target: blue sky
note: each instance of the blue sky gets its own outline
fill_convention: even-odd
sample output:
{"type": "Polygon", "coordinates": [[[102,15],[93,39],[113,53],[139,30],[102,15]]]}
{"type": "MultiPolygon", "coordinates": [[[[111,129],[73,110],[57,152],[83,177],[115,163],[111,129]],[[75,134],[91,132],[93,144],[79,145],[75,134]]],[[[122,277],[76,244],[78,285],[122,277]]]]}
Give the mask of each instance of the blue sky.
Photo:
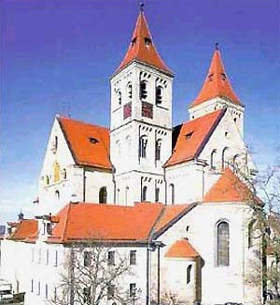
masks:
{"type": "MultiPolygon", "coordinates": [[[[66,115],[70,112],[72,117],[85,121],[108,126],[110,96],[109,77],[119,65],[126,51],[139,10],[136,0],[1,0],[0,4],[1,32],[1,97],[0,120],[1,141],[0,160],[0,223],[15,218],[20,209],[28,215],[32,208],[32,201],[37,195],[37,182],[51,126],[56,113],[66,115]]],[[[215,42],[219,42],[227,73],[237,94],[246,107],[245,120],[245,140],[255,153],[254,157],[260,168],[273,161],[280,143],[280,96],[279,75],[280,67],[279,24],[279,0],[163,0],[147,0],[145,4],[145,12],[157,49],[167,64],[175,73],[173,101],[173,125],[177,124],[188,119],[187,107],[196,96],[204,80],[213,51],[215,42]]]]}

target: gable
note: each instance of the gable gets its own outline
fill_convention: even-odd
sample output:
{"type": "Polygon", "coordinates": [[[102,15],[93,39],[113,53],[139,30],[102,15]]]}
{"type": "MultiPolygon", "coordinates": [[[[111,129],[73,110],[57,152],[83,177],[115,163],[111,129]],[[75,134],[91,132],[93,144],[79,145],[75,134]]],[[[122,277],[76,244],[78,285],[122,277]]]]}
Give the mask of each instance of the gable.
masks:
{"type": "Polygon", "coordinates": [[[73,157],[61,129],[56,117],[55,119],[50,133],[50,134],[46,148],[41,171],[41,179],[44,179],[44,186],[45,184],[45,180],[47,175],[49,178],[51,182],[54,177],[53,173],[55,164],[59,164],[60,168],[66,168],[71,165],[75,164],[73,157]]]}
{"type": "Polygon", "coordinates": [[[224,155],[225,159],[225,163],[228,165],[232,165],[234,157],[238,156],[237,160],[240,166],[242,165],[242,170],[249,169],[255,169],[255,166],[249,153],[245,143],[236,123],[235,123],[230,111],[227,111],[221,119],[205,145],[201,151],[199,158],[206,161],[211,169],[211,154],[215,149],[215,168],[219,170],[223,168],[223,150],[227,149],[224,155]]]}

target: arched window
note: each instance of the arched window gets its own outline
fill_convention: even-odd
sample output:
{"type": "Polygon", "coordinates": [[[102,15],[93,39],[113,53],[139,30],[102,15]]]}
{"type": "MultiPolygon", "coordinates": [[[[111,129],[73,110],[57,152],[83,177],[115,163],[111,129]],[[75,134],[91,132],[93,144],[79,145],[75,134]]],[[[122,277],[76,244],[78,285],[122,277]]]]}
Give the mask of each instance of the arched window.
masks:
{"type": "Polygon", "coordinates": [[[58,146],[58,138],[59,137],[55,136],[54,145],[55,150],[57,150],[58,146]]]}
{"type": "Polygon", "coordinates": [[[251,220],[248,225],[248,248],[251,248],[253,244],[253,228],[255,221],[256,220],[251,220]]]}
{"type": "Polygon", "coordinates": [[[62,170],[63,179],[67,179],[67,172],[65,168],[62,170]]]}
{"type": "Polygon", "coordinates": [[[117,92],[118,104],[121,105],[122,103],[122,94],[120,90],[118,91],[117,92]]]}
{"type": "Polygon", "coordinates": [[[226,156],[228,149],[228,147],[225,147],[222,152],[222,169],[224,170],[228,162],[226,160],[226,156]]]}
{"type": "Polygon", "coordinates": [[[162,94],[163,88],[161,86],[157,86],[156,89],[156,105],[160,105],[162,102],[162,94]]]}
{"type": "Polygon", "coordinates": [[[130,99],[132,99],[132,91],[133,93],[132,88],[132,84],[130,81],[127,85],[127,91],[129,100],[130,99]]]}
{"type": "Polygon", "coordinates": [[[229,245],[229,225],[226,221],[222,221],[218,223],[216,230],[217,230],[216,235],[217,241],[216,258],[216,262],[217,266],[229,266],[229,254],[230,250],[229,245]]]}
{"type": "Polygon", "coordinates": [[[45,178],[46,185],[49,185],[50,183],[50,179],[48,175],[46,175],[45,178]]]}
{"type": "Polygon", "coordinates": [[[186,282],[188,285],[191,281],[191,275],[192,265],[190,265],[187,267],[186,278],[186,282]]]}
{"type": "Polygon", "coordinates": [[[161,159],[161,146],[162,142],[160,139],[156,141],[155,152],[155,160],[157,161],[161,159]]]}
{"type": "Polygon", "coordinates": [[[155,190],[155,202],[159,202],[160,190],[161,189],[157,188],[155,190]]]}
{"type": "Polygon", "coordinates": [[[147,82],[145,81],[141,81],[140,84],[140,89],[139,93],[141,101],[143,99],[145,99],[147,98],[147,82]]]}
{"type": "Polygon", "coordinates": [[[175,203],[175,189],[174,184],[170,184],[169,186],[170,192],[170,203],[173,204],[175,203]]]}
{"type": "Polygon", "coordinates": [[[107,203],[107,191],[106,187],[101,187],[99,193],[99,203],[107,203]]]}
{"type": "Polygon", "coordinates": [[[232,165],[235,173],[237,173],[238,169],[238,159],[240,156],[241,155],[237,154],[233,157],[232,165]]]}
{"type": "Polygon", "coordinates": [[[139,157],[142,158],[146,158],[146,150],[148,141],[147,136],[143,135],[145,136],[141,136],[139,142],[140,142],[139,145],[139,157]]]}
{"type": "Polygon", "coordinates": [[[57,189],[55,192],[55,199],[58,201],[60,198],[60,193],[57,189]]]}
{"type": "Polygon", "coordinates": [[[55,162],[53,168],[54,176],[53,174],[54,180],[54,182],[59,182],[60,180],[60,166],[58,162],[55,162]]]}
{"type": "Polygon", "coordinates": [[[126,186],[125,191],[125,203],[127,206],[128,202],[128,198],[129,188],[130,187],[126,186]]]}
{"type": "Polygon", "coordinates": [[[141,195],[142,199],[141,197],[142,200],[140,201],[146,201],[147,199],[147,188],[145,185],[142,189],[142,194],[141,195]]]}
{"type": "Polygon", "coordinates": [[[210,168],[212,169],[216,169],[215,162],[217,151],[215,148],[211,153],[210,158],[210,168]]]}

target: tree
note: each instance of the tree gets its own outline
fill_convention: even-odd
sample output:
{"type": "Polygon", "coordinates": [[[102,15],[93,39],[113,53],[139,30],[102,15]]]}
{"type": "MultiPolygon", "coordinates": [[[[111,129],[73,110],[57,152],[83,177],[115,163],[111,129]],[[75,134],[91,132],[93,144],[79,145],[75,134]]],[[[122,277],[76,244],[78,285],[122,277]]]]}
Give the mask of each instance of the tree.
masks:
{"type": "Polygon", "coordinates": [[[235,167],[237,173],[248,186],[251,192],[246,201],[250,204],[253,212],[248,229],[249,246],[253,239],[260,241],[260,248],[255,251],[255,258],[261,259],[261,264],[253,264],[253,271],[247,280],[252,283],[257,284],[262,284],[263,290],[263,304],[280,305],[280,213],[280,158],[278,158],[274,164],[268,167],[262,172],[258,174],[257,178],[253,180],[246,170],[242,172],[239,168],[235,167]]]}
{"type": "Polygon", "coordinates": [[[88,305],[99,305],[108,300],[118,301],[122,304],[134,304],[137,298],[136,291],[129,291],[125,290],[122,284],[123,277],[131,274],[129,260],[125,255],[120,255],[117,251],[113,250],[107,246],[101,241],[95,242],[90,242],[86,242],[73,244],[68,247],[64,267],[65,271],[61,276],[61,280],[58,289],[57,294],[51,302],[52,304],[61,305],[83,304],[88,305]]]}

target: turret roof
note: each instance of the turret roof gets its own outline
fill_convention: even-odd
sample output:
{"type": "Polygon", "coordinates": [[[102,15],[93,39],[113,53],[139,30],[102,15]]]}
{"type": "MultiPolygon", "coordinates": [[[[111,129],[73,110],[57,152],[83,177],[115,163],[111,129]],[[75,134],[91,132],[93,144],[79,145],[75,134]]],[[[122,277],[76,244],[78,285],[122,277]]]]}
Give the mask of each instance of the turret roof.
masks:
{"type": "Polygon", "coordinates": [[[151,33],[150,33],[148,25],[143,11],[141,10],[137,20],[135,28],[133,32],[132,38],[126,54],[123,60],[120,65],[116,71],[118,72],[126,67],[134,61],[138,61],[152,66],[169,74],[172,74],[171,70],[169,69],[159,55],[153,42],[151,33]]]}
{"type": "Polygon", "coordinates": [[[202,87],[197,97],[190,106],[190,108],[201,104],[206,101],[216,97],[223,97],[229,99],[233,103],[237,105],[243,106],[239,99],[235,93],[226,74],[223,62],[222,61],[220,50],[216,46],[212,59],[206,78],[202,87]]]}
{"type": "Polygon", "coordinates": [[[204,197],[203,202],[243,202],[255,204],[261,204],[261,201],[246,184],[238,178],[228,166],[223,172],[221,176],[204,197]]]}

